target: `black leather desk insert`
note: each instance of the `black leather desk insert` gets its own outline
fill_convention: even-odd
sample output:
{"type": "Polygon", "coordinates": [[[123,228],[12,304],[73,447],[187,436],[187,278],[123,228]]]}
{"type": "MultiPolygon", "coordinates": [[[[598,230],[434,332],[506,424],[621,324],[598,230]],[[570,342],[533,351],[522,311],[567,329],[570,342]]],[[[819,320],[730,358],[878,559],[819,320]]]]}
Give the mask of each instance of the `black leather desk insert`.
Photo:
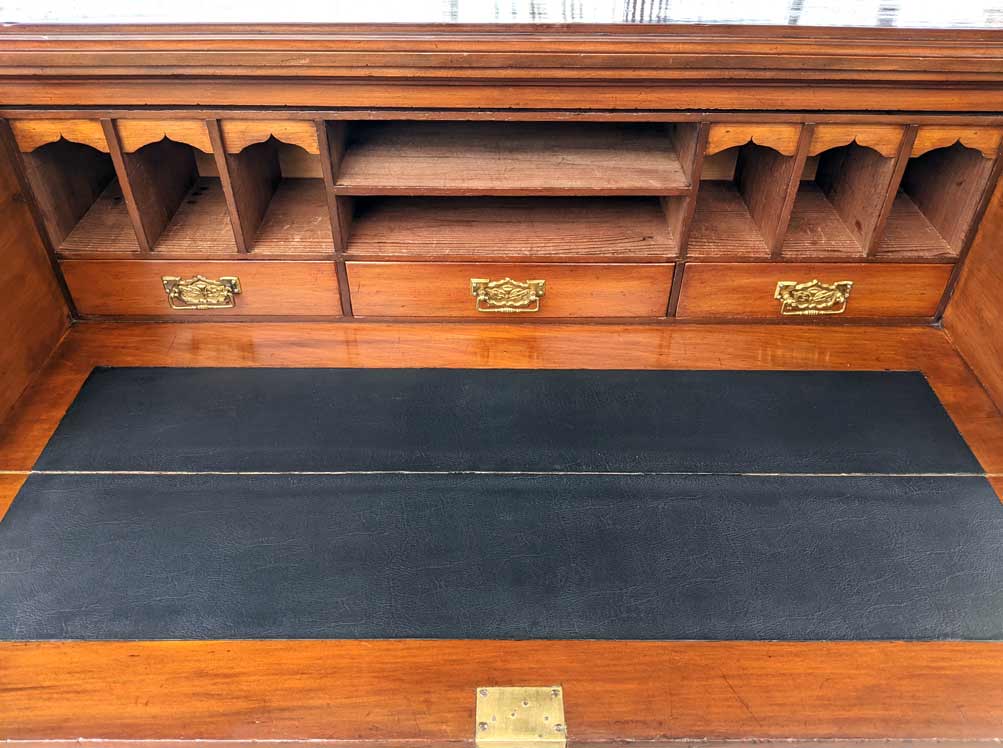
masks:
{"type": "Polygon", "coordinates": [[[344,476],[72,476],[34,475],[0,526],[0,638],[311,638],[859,639],[1003,639],[1003,510],[983,478],[752,478],[748,477],[360,475],[344,476]]]}
{"type": "Polygon", "coordinates": [[[0,526],[0,639],[310,638],[895,639],[1002,639],[1003,628],[1003,510],[970,452],[922,377],[914,373],[645,372],[379,370],[100,369],[91,377],[0,526]]]}
{"type": "Polygon", "coordinates": [[[849,372],[552,371],[391,369],[123,369],[99,369],[91,376],[38,463],[40,469],[327,471],[401,470],[773,472],[978,472],[979,466],[926,382],[919,373],[849,372]]]}

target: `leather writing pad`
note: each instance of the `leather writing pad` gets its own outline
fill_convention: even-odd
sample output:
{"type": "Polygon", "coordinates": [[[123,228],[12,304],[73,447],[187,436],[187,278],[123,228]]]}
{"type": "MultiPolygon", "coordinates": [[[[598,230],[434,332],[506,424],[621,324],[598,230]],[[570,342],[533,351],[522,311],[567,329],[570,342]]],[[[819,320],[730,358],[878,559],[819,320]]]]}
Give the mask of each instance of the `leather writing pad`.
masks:
{"type": "Polygon", "coordinates": [[[449,638],[741,639],[1002,639],[1003,630],[1003,509],[966,446],[922,377],[914,373],[633,372],[380,370],[122,369],[95,371],[0,525],[0,639],[449,638]]]}
{"type": "Polygon", "coordinates": [[[1003,510],[984,479],[670,477],[658,476],[169,476],[39,476],[33,477],[0,526],[0,636],[9,639],[314,638],[865,639],[1003,639],[1003,510]]]}
{"type": "Polygon", "coordinates": [[[95,370],[36,465],[40,469],[324,471],[344,470],[663,471],[702,472],[975,472],[980,468],[922,375],[914,372],[584,371],[401,369],[191,369],[125,368],[95,370]]]}

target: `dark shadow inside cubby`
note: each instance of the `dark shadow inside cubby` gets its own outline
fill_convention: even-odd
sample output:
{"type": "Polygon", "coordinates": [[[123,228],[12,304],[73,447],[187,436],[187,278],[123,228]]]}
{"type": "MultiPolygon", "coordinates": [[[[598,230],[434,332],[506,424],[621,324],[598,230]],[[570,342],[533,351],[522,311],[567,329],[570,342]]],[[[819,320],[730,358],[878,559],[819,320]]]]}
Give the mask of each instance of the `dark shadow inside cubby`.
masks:
{"type": "Polygon", "coordinates": [[[139,248],[110,155],[91,146],[61,139],[41,146],[30,152],[22,154],[25,170],[52,245],[59,251],[67,253],[116,251],[136,252],[139,248]]]}
{"type": "Polygon", "coordinates": [[[888,219],[886,230],[875,253],[881,257],[910,259],[925,258],[929,259],[957,257],[965,245],[990,178],[994,162],[977,150],[956,143],[951,146],[934,149],[909,160],[888,219]]]}
{"type": "Polygon", "coordinates": [[[882,156],[876,150],[853,143],[829,149],[808,161],[800,182],[781,252],[785,258],[860,258],[866,255],[879,227],[882,210],[895,169],[895,159],[882,156]]]}

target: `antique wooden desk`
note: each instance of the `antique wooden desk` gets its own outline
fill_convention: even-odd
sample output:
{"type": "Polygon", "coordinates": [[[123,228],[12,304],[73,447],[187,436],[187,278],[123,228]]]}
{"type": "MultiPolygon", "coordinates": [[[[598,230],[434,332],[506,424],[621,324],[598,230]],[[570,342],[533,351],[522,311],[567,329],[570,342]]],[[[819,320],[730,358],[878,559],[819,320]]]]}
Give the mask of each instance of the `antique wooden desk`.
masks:
{"type": "MultiPolygon", "coordinates": [[[[408,4],[400,7],[337,7],[321,18],[293,4],[274,19],[232,9],[205,26],[108,4],[98,19],[10,6],[0,32],[0,518],[1,589],[38,599],[46,580],[17,588],[29,554],[70,547],[77,536],[26,537],[22,517],[41,496],[84,496],[85,473],[184,474],[186,463],[116,471],[39,459],[67,410],[96,367],[526,369],[727,372],[921,372],[978,463],[971,469],[816,467],[797,475],[843,481],[849,472],[912,481],[898,499],[947,478],[1003,487],[1003,9],[988,2],[940,8],[757,2],[744,19],[675,4],[625,3],[408,4]]],[[[561,686],[567,726],[548,738],[583,743],[685,739],[987,739],[1003,737],[1003,643],[970,627],[966,635],[806,636],[512,635],[421,635],[337,635],[187,636],[118,628],[127,615],[91,637],[27,628],[23,599],[9,592],[0,605],[0,736],[9,740],[313,740],[435,745],[476,739],[475,688],[561,686]]],[[[204,432],[271,401],[247,396],[240,408],[209,401],[212,382],[184,387],[162,410],[204,432]]],[[[147,413],[164,444],[83,429],[80,443],[142,455],[174,455],[169,428],[147,413]]],[[[798,413],[796,448],[813,453],[811,422],[838,424],[845,406],[835,389],[798,413]]],[[[818,451],[846,456],[859,442],[818,435],[818,451]]],[[[599,424],[592,447],[616,452],[615,438],[599,424]]],[[[112,391],[96,410],[111,412],[132,397],[112,391]]],[[[738,418],[767,418],[771,409],[753,402],[738,418]]],[[[930,436],[906,411],[902,434],[930,436]]],[[[732,450],[775,438],[771,427],[732,450]]],[[[321,440],[356,434],[346,422],[321,440]]],[[[786,470],[753,465],[759,478],[786,470]]],[[[74,583],[56,570],[52,589],[74,583]]],[[[891,418],[876,400],[873,421],[891,418]]],[[[858,619],[884,615],[877,603],[858,619]]]]}

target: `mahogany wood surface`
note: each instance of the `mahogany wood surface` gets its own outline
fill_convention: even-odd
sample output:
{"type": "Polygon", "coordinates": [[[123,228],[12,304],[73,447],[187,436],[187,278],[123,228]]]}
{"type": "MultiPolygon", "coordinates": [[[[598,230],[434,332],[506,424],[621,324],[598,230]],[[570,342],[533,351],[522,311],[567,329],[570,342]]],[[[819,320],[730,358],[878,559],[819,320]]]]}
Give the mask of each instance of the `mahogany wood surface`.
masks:
{"type": "Polygon", "coordinates": [[[100,122],[95,119],[61,120],[54,119],[52,120],[13,120],[10,124],[19,148],[22,152],[30,152],[43,145],[57,141],[62,138],[72,142],[88,145],[97,150],[107,153],[108,147],[100,122]]]}
{"type": "Polygon", "coordinates": [[[347,265],[354,315],[358,317],[427,317],[434,318],[467,317],[501,321],[514,313],[478,312],[471,288],[472,279],[502,280],[507,277],[521,282],[543,279],[546,283],[546,290],[538,311],[518,314],[523,318],[614,317],[663,317],[667,307],[674,268],[673,264],[640,264],[454,263],[361,262],[349,261],[347,265]]]}
{"type": "Polygon", "coordinates": [[[30,642],[0,644],[0,660],[5,676],[0,685],[0,736],[7,738],[219,738],[252,739],[301,738],[444,740],[468,739],[474,726],[474,692],[479,685],[562,684],[570,733],[579,740],[652,739],[675,737],[908,737],[985,738],[997,736],[1003,715],[1003,643],[562,642],[381,641],[30,642]]]}
{"type": "Polygon", "coordinates": [[[341,313],[338,284],[334,266],[329,262],[275,261],[260,262],[244,261],[210,261],[194,259],[186,261],[68,260],[62,262],[63,273],[80,314],[84,316],[141,316],[191,318],[261,315],[287,316],[297,315],[338,317],[341,313]],[[214,279],[225,276],[237,276],[242,288],[233,308],[196,311],[170,309],[161,278],[167,276],[189,278],[198,274],[214,279]]]}
{"type": "Polygon", "coordinates": [[[1003,297],[1003,255],[999,238],[1003,235],[1003,182],[995,189],[981,225],[973,241],[958,283],[944,316],[945,328],[960,352],[971,364],[999,406],[1003,409],[1003,307],[1000,302],[1003,297]]]}
{"type": "Polygon", "coordinates": [[[0,420],[5,415],[54,349],[68,327],[69,312],[27,205],[10,154],[4,149],[5,141],[0,139],[0,257],[2,261],[0,272],[0,394],[0,420]]]}
{"type": "Polygon", "coordinates": [[[934,317],[951,274],[951,267],[943,264],[927,265],[798,264],[750,263],[729,265],[717,263],[690,263],[686,268],[677,316],[681,318],[780,318],[780,303],[774,296],[778,281],[794,281],[799,283],[819,280],[824,283],[848,280],[854,283],[846,310],[843,314],[815,318],[821,321],[849,318],[904,317],[934,317]]]}
{"type": "Polygon", "coordinates": [[[573,125],[562,123],[402,123],[358,123],[351,128],[335,185],[337,194],[358,195],[674,195],[687,193],[690,187],[665,126],[658,125],[584,123],[573,125]]]}

